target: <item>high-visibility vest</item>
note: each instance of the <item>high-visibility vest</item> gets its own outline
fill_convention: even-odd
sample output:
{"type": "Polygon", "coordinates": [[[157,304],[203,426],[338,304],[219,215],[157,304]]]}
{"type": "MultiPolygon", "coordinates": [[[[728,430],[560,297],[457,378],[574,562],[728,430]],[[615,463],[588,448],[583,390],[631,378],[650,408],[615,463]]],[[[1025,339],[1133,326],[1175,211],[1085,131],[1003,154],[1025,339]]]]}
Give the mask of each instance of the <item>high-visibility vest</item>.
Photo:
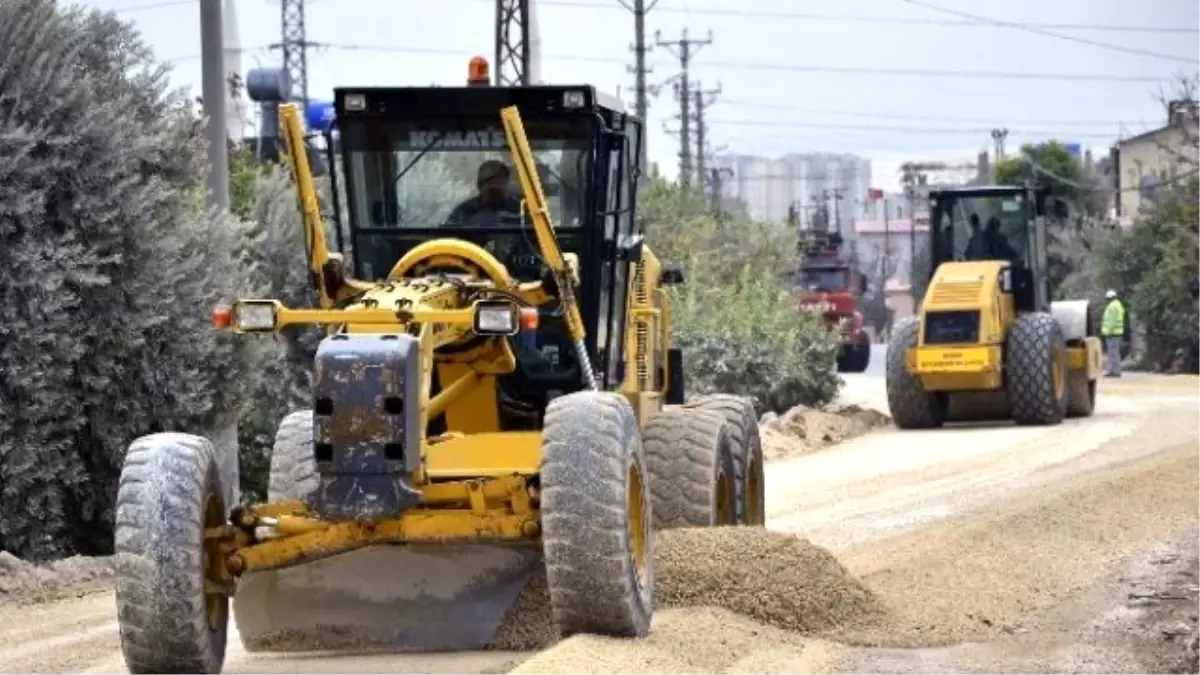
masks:
{"type": "Polygon", "coordinates": [[[1114,298],[1106,306],[1102,316],[1101,327],[1101,335],[1107,337],[1114,336],[1120,336],[1125,333],[1126,313],[1124,306],[1119,300],[1114,298]]]}

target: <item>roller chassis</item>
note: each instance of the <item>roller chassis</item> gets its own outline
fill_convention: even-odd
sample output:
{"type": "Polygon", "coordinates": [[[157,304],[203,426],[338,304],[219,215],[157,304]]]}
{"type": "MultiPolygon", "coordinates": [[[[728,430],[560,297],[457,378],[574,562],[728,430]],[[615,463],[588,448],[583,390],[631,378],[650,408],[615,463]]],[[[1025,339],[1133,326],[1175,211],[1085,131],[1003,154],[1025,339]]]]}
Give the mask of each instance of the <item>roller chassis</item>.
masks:
{"type": "MultiPolygon", "coordinates": [[[[1051,301],[1046,274],[1045,223],[1042,216],[1048,205],[1045,189],[1013,186],[982,186],[938,190],[931,192],[933,272],[917,316],[905,318],[894,327],[889,344],[886,372],[887,397],[894,424],[903,429],[937,428],[950,421],[1010,420],[1020,425],[1054,425],[1067,419],[1093,415],[1100,367],[1100,343],[1087,300],[1051,301]],[[953,214],[965,220],[968,208],[990,210],[1009,219],[1008,252],[999,256],[995,237],[1005,237],[998,228],[978,241],[993,249],[982,255],[972,253],[964,258],[956,245],[953,214]]],[[[990,220],[1000,227],[999,215],[990,220]]]]}

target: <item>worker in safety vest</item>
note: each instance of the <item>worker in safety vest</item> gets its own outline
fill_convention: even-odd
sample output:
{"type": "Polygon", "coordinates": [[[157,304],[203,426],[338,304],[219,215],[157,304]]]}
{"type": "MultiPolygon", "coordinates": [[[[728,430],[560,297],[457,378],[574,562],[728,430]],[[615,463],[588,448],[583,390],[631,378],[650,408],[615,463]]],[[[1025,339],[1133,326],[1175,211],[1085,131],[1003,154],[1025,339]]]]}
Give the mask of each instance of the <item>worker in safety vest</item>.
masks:
{"type": "Polygon", "coordinates": [[[1108,301],[1103,313],[1101,321],[1101,334],[1105,343],[1108,363],[1106,377],[1121,377],[1121,343],[1126,331],[1126,314],[1125,307],[1118,298],[1115,290],[1110,289],[1105,293],[1108,301]]]}

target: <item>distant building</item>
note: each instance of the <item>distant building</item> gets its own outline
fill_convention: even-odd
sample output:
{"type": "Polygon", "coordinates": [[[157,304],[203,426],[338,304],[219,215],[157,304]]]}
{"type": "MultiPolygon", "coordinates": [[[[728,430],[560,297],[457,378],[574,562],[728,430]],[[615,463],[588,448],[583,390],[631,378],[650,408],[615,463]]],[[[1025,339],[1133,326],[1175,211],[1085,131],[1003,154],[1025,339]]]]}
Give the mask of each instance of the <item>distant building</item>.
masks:
{"type": "Polygon", "coordinates": [[[1112,147],[1111,156],[1116,195],[1114,201],[1115,213],[1120,221],[1127,223],[1138,213],[1145,200],[1152,199],[1162,185],[1189,171],[1194,171],[1200,161],[1196,140],[1200,134],[1200,121],[1196,101],[1175,101],[1170,103],[1167,123],[1162,127],[1119,141],[1112,147]]]}
{"type": "MultiPolygon", "coordinates": [[[[842,197],[836,208],[844,233],[850,233],[854,221],[868,204],[868,193],[871,183],[871,160],[852,154],[826,153],[805,153],[773,158],[742,155],[719,155],[713,158],[713,167],[728,170],[728,176],[723,180],[722,191],[725,197],[743,203],[749,216],[756,219],[772,221],[785,221],[794,207],[802,223],[827,192],[839,189],[842,197]]],[[[835,209],[832,195],[827,203],[832,218],[835,209]]]]}

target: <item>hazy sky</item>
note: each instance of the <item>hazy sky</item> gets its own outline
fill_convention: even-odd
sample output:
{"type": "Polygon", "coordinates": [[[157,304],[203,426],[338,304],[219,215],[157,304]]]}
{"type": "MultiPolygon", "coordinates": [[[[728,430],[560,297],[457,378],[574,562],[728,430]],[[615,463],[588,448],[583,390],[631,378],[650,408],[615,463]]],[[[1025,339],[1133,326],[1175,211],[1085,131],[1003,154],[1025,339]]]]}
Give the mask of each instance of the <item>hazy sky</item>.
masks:
{"type": "MultiPolygon", "coordinates": [[[[1103,152],[1119,134],[1133,134],[1162,124],[1163,110],[1154,96],[1178,74],[1197,75],[1200,47],[1200,2],[1191,0],[920,0],[924,4],[1036,28],[1031,30],[978,23],[901,0],[660,0],[647,17],[648,33],[676,40],[685,26],[696,39],[713,32],[713,42],[696,53],[692,77],[724,90],[711,110],[711,137],[716,148],[738,153],[772,155],[811,151],[850,151],[874,159],[874,183],[893,188],[897,163],[908,158],[970,159],[991,142],[988,131],[998,125],[1010,129],[1009,148],[1051,136],[1076,141],[1103,152]],[[1133,54],[1038,34],[1038,30],[1172,56],[1176,59],[1133,54]],[[1091,79],[1039,79],[1036,74],[1081,75],[1091,79]],[[969,72],[954,78],[910,71],[969,72]],[[1026,75],[1022,77],[994,77],[986,72],[1026,75]],[[821,72],[822,68],[867,72],[821,72]]],[[[309,55],[310,97],[327,98],[334,86],[457,84],[465,80],[467,62],[473,54],[493,54],[493,0],[307,0],[308,40],[331,45],[309,55]]],[[[633,17],[617,0],[535,0],[542,42],[544,80],[553,83],[586,83],[623,96],[632,108],[630,65],[633,17]]],[[[161,58],[176,60],[178,85],[200,88],[198,1],[194,0],[91,0],[82,4],[114,10],[137,24],[161,58]]],[[[243,67],[278,64],[279,54],[266,46],[280,40],[279,0],[237,0],[243,67]]],[[[661,164],[674,165],[679,143],[662,128],[678,110],[669,86],[650,105],[650,157],[661,164]]],[[[677,73],[679,64],[665,48],[650,53],[653,83],[677,73]]]]}

